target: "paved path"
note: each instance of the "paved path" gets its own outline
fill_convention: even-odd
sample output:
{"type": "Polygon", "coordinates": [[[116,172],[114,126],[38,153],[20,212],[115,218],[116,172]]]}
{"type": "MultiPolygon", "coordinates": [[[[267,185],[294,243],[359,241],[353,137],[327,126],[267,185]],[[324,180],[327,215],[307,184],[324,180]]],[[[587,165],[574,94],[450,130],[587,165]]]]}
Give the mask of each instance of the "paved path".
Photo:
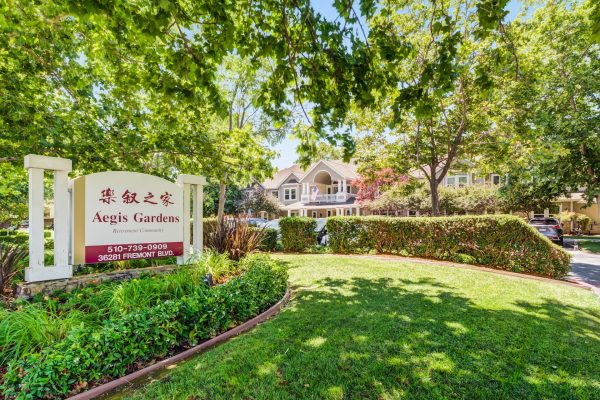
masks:
{"type": "Polygon", "coordinates": [[[571,250],[570,251],[573,257],[571,273],[569,275],[570,278],[587,283],[600,289],[600,254],[593,254],[586,252],[571,250]]]}

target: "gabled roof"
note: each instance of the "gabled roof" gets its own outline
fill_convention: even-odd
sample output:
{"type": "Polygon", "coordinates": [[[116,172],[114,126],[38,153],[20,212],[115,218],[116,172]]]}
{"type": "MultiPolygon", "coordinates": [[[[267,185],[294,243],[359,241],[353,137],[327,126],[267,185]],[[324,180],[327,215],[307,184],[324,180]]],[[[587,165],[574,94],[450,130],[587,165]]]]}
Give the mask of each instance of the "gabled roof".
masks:
{"type": "Polygon", "coordinates": [[[356,165],[352,163],[345,163],[341,161],[337,160],[320,160],[315,163],[305,172],[304,177],[310,174],[318,165],[322,164],[326,165],[345,179],[351,180],[356,179],[360,176],[357,172],[356,165]]]}
{"type": "Polygon", "coordinates": [[[298,164],[294,164],[291,166],[283,169],[275,173],[272,179],[267,180],[261,184],[266,189],[278,189],[280,185],[284,183],[289,177],[293,175],[299,180],[304,176],[304,172],[298,164]]]}
{"type": "Polygon", "coordinates": [[[319,160],[311,165],[305,172],[298,164],[294,164],[275,173],[272,179],[267,180],[260,185],[268,190],[277,189],[293,175],[300,182],[303,178],[320,164],[323,163],[340,175],[345,179],[351,180],[356,179],[359,177],[355,163],[347,163],[337,160],[319,160]]]}

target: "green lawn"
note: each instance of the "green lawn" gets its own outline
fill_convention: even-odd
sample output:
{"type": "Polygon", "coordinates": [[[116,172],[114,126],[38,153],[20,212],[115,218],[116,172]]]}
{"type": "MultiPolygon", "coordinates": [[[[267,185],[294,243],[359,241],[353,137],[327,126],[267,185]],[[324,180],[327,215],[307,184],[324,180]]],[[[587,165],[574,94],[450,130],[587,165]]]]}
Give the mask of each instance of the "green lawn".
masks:
{"type": "Polygon", "coordinates": [[[600,254],[600,236],[565,236],[565,238],[576,239],[578,244],[581,249],[591,252],[600,254]]]}
{"type": "Polygon", "coordinates": [[[450,267],[339,257],[332,255],[280,255],[289,264],[291,284],[295,290],[293,301],[274,319],[241,336],[175,367],[151,383],[125,395],[138,399],[396,399],[435,399],[448,398],[483,399],[600,398],[600,302],[591,292],[569,286],[450,267]]]}

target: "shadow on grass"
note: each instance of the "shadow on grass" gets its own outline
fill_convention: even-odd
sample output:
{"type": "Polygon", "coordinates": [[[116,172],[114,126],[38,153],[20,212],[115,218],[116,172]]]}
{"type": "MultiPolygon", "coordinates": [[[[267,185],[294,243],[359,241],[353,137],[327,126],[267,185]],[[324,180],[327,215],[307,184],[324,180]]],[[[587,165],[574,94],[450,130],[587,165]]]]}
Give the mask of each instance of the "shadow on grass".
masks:
{"type": "Polygon", "coordinates": [[[480,399],[538,399],[542,398],[589,399],[600,397],[600,327],[597,311],[567,306],[553,300],[543,300],[536,304],[523,301],[513,304],[510,308],[484,309],[458,294],[456,289],[430,279],[413,280],[352,278],[348,280],[324,279],[297,292],[291,305],[275,319],[251,332],[177,367],[166,377],[134,395],[140,398],[217,398],[288,399],[329,398],[333,399],[392,398],[426,399],[447,398],[480,399]]]}

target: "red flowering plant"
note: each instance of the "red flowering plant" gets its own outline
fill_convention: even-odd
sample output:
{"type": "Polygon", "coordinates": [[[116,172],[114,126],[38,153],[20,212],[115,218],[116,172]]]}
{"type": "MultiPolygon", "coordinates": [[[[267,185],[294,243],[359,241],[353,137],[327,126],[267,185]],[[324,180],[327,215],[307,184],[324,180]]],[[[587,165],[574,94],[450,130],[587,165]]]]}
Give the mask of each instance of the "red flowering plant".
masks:
{"type": "Polygon", "coordinates": [[[359,178],[352,181],[353,185],[358,188],[356,199],[359,204],[365,205],[376,199],[379,195],[387,190],[392,186],[406,183],[409,179],[408,176],[396,173],[393,169],[388,167],[389,168],[383,168],[372,173],[363,175],[359,178]]]}

